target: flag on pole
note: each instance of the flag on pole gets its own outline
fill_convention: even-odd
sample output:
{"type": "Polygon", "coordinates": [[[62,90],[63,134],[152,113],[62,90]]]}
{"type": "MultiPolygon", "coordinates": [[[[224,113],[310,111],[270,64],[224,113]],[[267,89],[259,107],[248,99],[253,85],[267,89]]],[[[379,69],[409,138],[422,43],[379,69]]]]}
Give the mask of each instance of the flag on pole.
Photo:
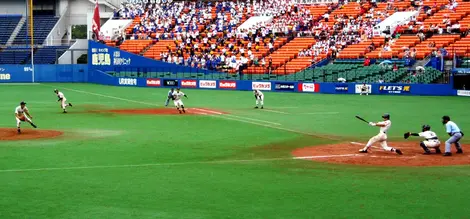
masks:
{"type": "Polygon", "coordinates": [[[96,2],[94,12],[92,23],[92,28],[93,32],[98,40],[100,36],[100,20],[99,9],[98,0],[96,0],[96,2]]]}

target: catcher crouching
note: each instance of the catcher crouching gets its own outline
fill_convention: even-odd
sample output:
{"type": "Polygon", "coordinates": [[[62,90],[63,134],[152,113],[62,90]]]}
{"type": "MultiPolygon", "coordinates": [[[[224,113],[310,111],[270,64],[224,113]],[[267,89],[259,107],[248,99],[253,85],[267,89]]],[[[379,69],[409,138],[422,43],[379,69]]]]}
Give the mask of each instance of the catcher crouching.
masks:
{"type": "Polygon", "coordinates": [[[424,154],[427,155],[431,154],[431,152],[429,148],[431,148],[435,149],[435,153],[438,154],[442,153],[441,152],[440,147],[440,142],[435,132],[431,131],[431,127],[428,125],[423,125],[422,128],[422,132],[418,133],[412,133],[410,132],[404,133],[404,138],[407,139],[411,136],[417,136],[425,138],[425,140],[420,142],[420,145],[423,149],[425,151],[424,154]]]}

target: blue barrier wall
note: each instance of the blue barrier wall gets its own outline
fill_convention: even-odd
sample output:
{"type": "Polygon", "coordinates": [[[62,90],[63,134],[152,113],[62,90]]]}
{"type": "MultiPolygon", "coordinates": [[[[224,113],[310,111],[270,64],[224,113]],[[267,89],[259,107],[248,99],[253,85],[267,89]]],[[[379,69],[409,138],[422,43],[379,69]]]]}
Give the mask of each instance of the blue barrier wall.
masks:
{"type": "MultiPolygon", "coordinates": [[[[110,76],[103,72],[95,71],[92,77],[90,74],[90,82],[100,84],[116,86],[145,87],[164,88],[171,88],[179,87],[185,89],[207,89],[230,90],[249,90],[258,89],[264,91],[287,92],[316,93],[339,94],[355,94],[360,93],[360,87],[364,84],[346,83],[311,83],[293,82],[271,81],[213,80],[179,79],[143,78],[122,78],[110,76]]],[[[453,96],[457,94],[450,84],[367,84],[371,94],[386,95],[421,95],[444,96],[453,96]]]]}
{"type": "MultiPolygon", "coordinates": [[[[47,64],[34,65],[34,81],[37,82],[88,82],[88,65],[47,65],[47,64]]],[[[0,65],[0,83],[25,83],[33,81],[33,73],[31,65],[0,65]]]]}

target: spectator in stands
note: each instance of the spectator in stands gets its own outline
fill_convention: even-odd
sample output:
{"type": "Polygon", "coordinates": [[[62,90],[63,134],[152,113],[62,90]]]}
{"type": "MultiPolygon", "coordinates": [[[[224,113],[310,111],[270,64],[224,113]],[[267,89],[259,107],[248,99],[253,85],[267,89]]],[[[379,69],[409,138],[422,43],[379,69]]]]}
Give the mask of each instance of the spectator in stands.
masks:
{"type": "Polygon", "coordinates": [[[371,61],[368,57],[367,55],[364,60],[363,66],[370,66],[371,61]]]}
{"type": "Polygon", "coordinates": [[[434,48],[436,45],[434,41],[432,41],[428,44],[428,48],[434,48]]]}
{"type": "Polygon", "coordinates": [[[419,32],[416,36],[419,38],[420,42],[423,42],[425,40],[425,36],[423,32],[419,32]]]}
{"type": "Polygon", "coordinates": [[[394,63],[393,68],[394,73],[395,72],[398,71],[398,67],[396,63],[394,63]]]}

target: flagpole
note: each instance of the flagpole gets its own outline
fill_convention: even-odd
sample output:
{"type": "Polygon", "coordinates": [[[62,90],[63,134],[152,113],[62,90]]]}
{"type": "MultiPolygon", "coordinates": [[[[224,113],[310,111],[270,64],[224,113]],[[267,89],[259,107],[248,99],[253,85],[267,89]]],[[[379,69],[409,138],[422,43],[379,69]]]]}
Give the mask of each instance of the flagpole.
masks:
{"type": "Polygon", "coordinates": [[[28,7],[29,15],[29,20],[30,26],[29,24],[30,40],[31,58],[32,76],[32,81],[34,84],[35,80],[35,76],[34,59],[34,34],[33,29],[34,25],[33,20],[33,0],[29,0],[29,9],[28,7]]]}

